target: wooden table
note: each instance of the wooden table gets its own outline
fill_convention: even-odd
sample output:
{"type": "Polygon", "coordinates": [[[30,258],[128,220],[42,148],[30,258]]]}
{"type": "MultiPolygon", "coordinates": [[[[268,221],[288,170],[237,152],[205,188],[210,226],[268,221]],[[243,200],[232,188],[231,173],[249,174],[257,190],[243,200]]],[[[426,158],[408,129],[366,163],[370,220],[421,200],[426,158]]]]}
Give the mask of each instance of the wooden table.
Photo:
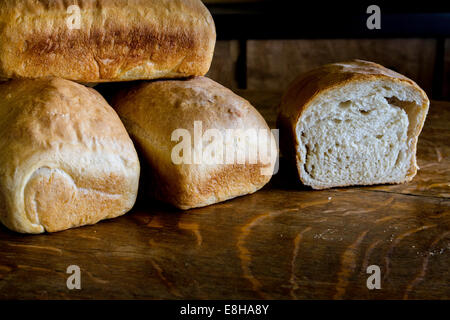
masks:
{"type": "MultiPolygon", "coordinates": [[[[122,217],[94,225],[57,233],[31,236],[17,234],[0,227],[0,298],[45,299],[49,298],[180,299],[387,299],[450,299],[450,102],[432,102],[425,127],[419,140],[418,159],[421,170],[411,183],[403,185],[332,189],[324,191],[312,191],[299,185],[292,170],[281,163],[281,170],[264,189],[254,194],[204,208],[181,212],[141,197],[133,211],[122,217]],[[81,290],[67,290],[68,265],[78,265],[81,269],[81,290]],[[381,289],[369,290],[366,285],[369,265],[378,265],[381,271],[381,289]]],[[[279,99],[279,94],[267,92],[240,92],[258,107],[272,127],[275,119],[274,107],[279,99]]]]}

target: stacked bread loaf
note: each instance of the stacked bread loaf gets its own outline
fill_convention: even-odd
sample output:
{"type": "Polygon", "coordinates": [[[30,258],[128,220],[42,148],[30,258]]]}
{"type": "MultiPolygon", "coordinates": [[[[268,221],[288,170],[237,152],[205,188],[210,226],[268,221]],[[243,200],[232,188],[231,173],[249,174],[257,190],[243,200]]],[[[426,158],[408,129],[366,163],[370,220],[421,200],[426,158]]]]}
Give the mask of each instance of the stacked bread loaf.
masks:
{"type": "MultiPolygon", "coordinates": [[[[59,231],[123,215],[134,206],[140,184],[155,198],[182,209],[201,207],[257,191],[270,181],[278,154],[274,136],[263,118],[251,104],[219,84],[205,77],[212,60],[216,36],[213,18],[200,0],[5,0],[0,3],[0,79],[5,80],[0,87],[0,221],[12,230],[24,233],[37,233],[59,231]],[[120,88],[110,100],[112,107],[91,85],[102,82],[118,82],[140,80],[120,88]]],[[[417,173],[416,154],[417,140],[424,123],[429,104],[426,94],[410,79],[374,63],[359,60],[323,66],[300,76],[288,89],[281,101],[278,120],[284,156],[293,160],[302,183],[316,189],[344,186],[407,182],[417,173]]]]}
{"type": "MultiPolygon", "coordinates": [[[[5,0],[0,3],[0,79],[5,80],[0,87],[0,221],[12,230],[24,233],[54,232],[119,216],[129,211],[135,203],[140,179],[149,181],[150,191],[157,198],[183,209],[207,205],[256,191],[267,183],[273,170],[277,150],[272,142],[268,158],[251,162],[247,156],[239,163],[203,162],[179,162],[172,149],[177,143],[173,132],[193,133],[194,124],[204,125],[202,131],[213,130],[220,133],[230,129],[269,129],[265,121],[249,103],[213,81],[203,77],[210,67],[216,38],[214,22],[209,12],[200,0],[76,0],[72,1],[20,0],[5,0]],[[114,101],[114,105],[123,121],[101,95],[89,86],[97,82],[166,79],[154,82],[143,82],[122,91],[114,101]],[[136,144],[147,175],[140,177],[140,163],[129,133],[136,144]]],[[[256,142],[249,138],[249,144],[239,147],[248,149],[256,142]]],[[[275,141],[270,133],[269,142],[275,141]]]]}

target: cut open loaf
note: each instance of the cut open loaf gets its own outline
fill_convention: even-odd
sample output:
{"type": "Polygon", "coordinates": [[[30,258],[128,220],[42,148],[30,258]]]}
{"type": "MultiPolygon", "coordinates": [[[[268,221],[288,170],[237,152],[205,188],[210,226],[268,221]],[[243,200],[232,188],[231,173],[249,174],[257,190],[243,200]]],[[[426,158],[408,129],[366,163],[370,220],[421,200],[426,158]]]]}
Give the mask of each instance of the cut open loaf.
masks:
{"type": "Polygon", "coordinates": [[[301,182],[315,189],[321,189],[341,186],[392,183],[403,183],[411,180],[417,172],[416,153],[417,140],[422,128],[428,111],[429,101],[424,91],[413,81],[395,72],[375,63],[359,60],[349,62],[329,64],[313,70],[297,78],[289,88],[282,99],[278,121],[281,131],[282,153],[295,160],[301,182]]]}

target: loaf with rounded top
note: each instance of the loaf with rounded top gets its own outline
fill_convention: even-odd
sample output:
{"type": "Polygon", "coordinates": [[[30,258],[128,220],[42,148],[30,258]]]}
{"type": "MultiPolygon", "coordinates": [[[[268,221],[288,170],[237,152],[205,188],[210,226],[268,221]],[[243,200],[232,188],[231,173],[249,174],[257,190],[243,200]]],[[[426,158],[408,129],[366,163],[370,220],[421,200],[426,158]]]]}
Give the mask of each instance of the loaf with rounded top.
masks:
{"type": "MultiPolygon", "coordinates": [[[[270,179],[274,169],[277,153],[275,139],[265,121],[255,108],[247,101],[221,85],[205,77],[198,77],[186,80],[180,80],[145,82],[119,93],[112,103],[125,125],[148,169],[149,174],[141,179],[149,182],[148,190],[154,197],[182,209],[186,209],[204,206],[254,192],[263,187],[270,179]],[[174,149],[177,144],[186,141],[173,139],[173,133],[178,129],[187,130],[191,139],[189,144],[194,151],[201,142],[206,149],[210,141],[205,137],[207,130],[214,129],[223,134],[227,130],[245,130],[252,129],[267,132],[268,152],[260,152],[261,157],[252,163],[249,150],[255,150],[255,141],[249,139],[248,143],[237,144],[235,151],[245,155],[240,163],[237,155],[235,161],[210,163],[205,161],[176,163],[173,159],[174,149]],[[201,123],[203,135],[195,143],[195,122],[201,123]]],[[[225,150],[226,139],[223,144],[225,150]]]]}
{"type": "Polygon", "coordinates": [[[145,79],[176,78],[207,74],[211,63],[216,37],[214,22],[209,12],[200,0],[76,0],[72,1],[54,0],[1,0],[0,5],[0,78],[38,78],[48,76],[54,76],[85,83],[91,83],[145,79]]]}
{"type": "Polygon", "coordinates": [[[404,76],[375,63],[361,60],[355,60],[347,62],[328,64],[301,75],[290,85],[282,99],[279,110],[278,122],[282,153],[296,164],[300,180],[305,184],[315,189],[321,189],[341,186],[392,183],[403,183],[411,180],[417,173],[416,151],[418,137],[422,129],[429,107],[429,101],[425,93],[416,83],[404,76]]]}
{"type": "Polygon", "coordinates": [[[0,221],[11,230],[23,233],[36,233],[61,231],[70,228],[95,223],[103,219],[112,218],[122,215],[132,208],[136,200],[140,170],[140,164],[133,144],[117,114],[95,90],[67,80],[54,78],[33,80],[11,80],[0,85],[0,221]]]}

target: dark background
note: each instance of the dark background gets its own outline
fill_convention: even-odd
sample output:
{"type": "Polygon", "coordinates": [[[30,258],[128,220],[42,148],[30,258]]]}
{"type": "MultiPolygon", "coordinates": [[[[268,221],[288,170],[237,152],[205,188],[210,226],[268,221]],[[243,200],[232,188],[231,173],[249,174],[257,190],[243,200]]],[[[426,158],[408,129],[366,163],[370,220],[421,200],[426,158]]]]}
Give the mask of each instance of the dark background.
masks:
{"type": "Polygon", "coordinates": [[[393,2],[381,1],[333,1],[281,1],[259,0],[248,1],[232,0],[204,0],[213,15],[217,31],[217,42],[214,59],[208,76],[233,89],[283,91],[294,78],[300,73],[322,64],[358,58],[376,62],[404,74],[417,82],[432,99],[450,100],[450,3],[427,1],[419,3],[400,1],[393,2]],[[366,20],[371,15],[366,13],[367,7],[373,3],[381,8],[381,30],[369,30],[366,26],[366,20]]]}

